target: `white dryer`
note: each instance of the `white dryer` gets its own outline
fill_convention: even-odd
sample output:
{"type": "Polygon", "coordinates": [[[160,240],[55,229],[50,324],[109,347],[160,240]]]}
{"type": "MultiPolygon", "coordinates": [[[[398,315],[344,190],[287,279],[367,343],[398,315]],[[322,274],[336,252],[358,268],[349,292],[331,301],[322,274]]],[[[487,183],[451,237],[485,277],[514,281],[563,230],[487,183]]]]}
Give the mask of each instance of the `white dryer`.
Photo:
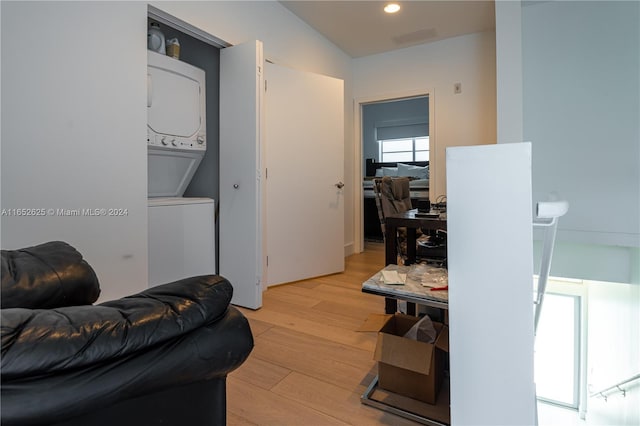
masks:
{"type": "Polygon", "coordinates": [[[148,197],[178,197],[182,196],[206,151],[206,104],[205,71],[174,58],[148,50],[147,100],[148,122],[147,130],[148,164],[148,197]]]}
{"type": "Polygon", "coordinates": [[[149,287],[192,276],[214,274],[216,269],[215,256],[215,215],[214,200],[207,198],[197,198],[181,197],[161,198],[148,198],[148,247],[149,287]]]}

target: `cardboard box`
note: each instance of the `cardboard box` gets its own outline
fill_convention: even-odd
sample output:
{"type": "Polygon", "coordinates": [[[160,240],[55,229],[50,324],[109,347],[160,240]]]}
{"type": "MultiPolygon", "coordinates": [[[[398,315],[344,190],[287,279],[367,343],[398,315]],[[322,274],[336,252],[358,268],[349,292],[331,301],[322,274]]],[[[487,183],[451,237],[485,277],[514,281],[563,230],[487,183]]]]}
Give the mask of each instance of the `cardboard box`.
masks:
{"type": "Polygon", "coordinates": [[[443,379],[448,357],[448,329],[446,325],[434,322],[434,327],[438,333],[435,343],[427,343],[405,338],[404,334],[421,318],[400,314],[393,315],[371,315],[360,329],[362,331],[379,331],[374,355],[374,359],[378,362],[379,387],[386,390],[435,405],[443,379]]]}

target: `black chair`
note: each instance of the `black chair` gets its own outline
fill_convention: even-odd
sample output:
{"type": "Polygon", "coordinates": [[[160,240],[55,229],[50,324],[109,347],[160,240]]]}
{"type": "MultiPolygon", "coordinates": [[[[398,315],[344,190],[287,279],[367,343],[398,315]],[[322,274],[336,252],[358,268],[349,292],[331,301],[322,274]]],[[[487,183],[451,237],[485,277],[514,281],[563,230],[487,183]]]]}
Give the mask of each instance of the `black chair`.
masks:
{"type": "Polygon", "coordinates": [[[225,278],[214,275],[194,277],[155,287],[121,299],[94,305],[100,292],[98,280],[92,268],[72,246],[62,242],[51,242],[19,250],[2,250],[1,338],[2,345],[0,422],[4,425],[92,425],[224,425],[226,421],[226,376],[246,360],[253,347],[253,339],[247,319],[230,304],[233,288],[225,278]]]}
{"type": "MultiPolygon", "coordinates": [[[[387,238],[385,226],[385,217],[391,214],[401,213],[413,209],[410,193],[410,179],[406,177],[394,177],[386,176],[375,180],[373,186],[383,238],[387,238]]],[[[426,261],[430,263],[446,264],[446,231],[441,230],[426,232],[418,229],[416,243],[416,257],[418,261],[426,261]]],[[[407,233],[406,228],[398,228],[398,252],[404,264],[407,257],[407,233]]]]}

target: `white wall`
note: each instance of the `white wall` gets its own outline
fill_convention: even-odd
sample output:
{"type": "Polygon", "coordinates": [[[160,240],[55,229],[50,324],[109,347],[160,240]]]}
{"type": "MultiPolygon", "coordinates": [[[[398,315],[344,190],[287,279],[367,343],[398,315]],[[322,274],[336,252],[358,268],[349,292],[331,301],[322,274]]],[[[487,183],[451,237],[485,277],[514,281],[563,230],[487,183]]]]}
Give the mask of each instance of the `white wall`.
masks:
{"type": "Polygon", "coordinates": [[[514,143],[523,141],[522,86],[521,8],[520,1],[497,1],[495,5],[496,25],[496,67],[497,89],[497,143],[514,143]]]}
{"type": "MultiPolygon", "coordinates": [[[[636,285],[596,282],[588,282],[588,333],[587,384],[590,392],[598,392],[640,373],[640,286],[636,285]]],[[[590,425],[640,425],[640,386],[637,381],[621,388],[628,390],[625,397],[621,392],[613,392],[607,399],[591,397],[587,402],[587,419],[590,425]]]]}
{"type": "MultiPolygon", "coordinates": [[[[560,220],[551,273],[556,276],[613,282],[589,283],[588,332],[588,381],[593,391],[612,385],[638,372],[639,312],[640,252],[638,248],[640,207],[640,138],[638,117],[640,113],[639,44],[640,5],[636,2],[523,2],[496,2],[497,13],[496,32],[500,37],[522,40],[522,54],[499,55],[498,74],[523,71],[513,79],[523,78],[523,91],[508,92],[510,79],[499,79],[498,92],[506,95],[505,102],[498,102],[499,115],[510,113],[499,109],[523,105],[523,139],[531,140],[533,147],[533,179],[534,199],[546,199],[550,191],[571,202],[569,213],[560,220]],[[521,20],[515,24],[497,18],[513,13],[513,8],[521,9],[521,20]]],[[[625,397],[618,393],[607,400],[592,398],[587,400],[587,417],[590,424],[638,424],[640,394],[637,385],[625,397]]],[[[499,122],[499,134],[510,131],[508,124],[499,122]]]]}
{"type": "Polygon", "coordinates": [[[560,238],[566,241],[640,247],[640,78],[640,2],[624,2],[594,1],[590,2],[545,2],[528,4],[522,7],[522,40],[524,139],[533,142],[533,199],[545,199],[551,192],[569,200],[571,208],[559,225],[560,238]]]}
{"type": "Polygon", "coordinates": [[[134,292],[147,287],[147,216],[146,193],[146,107],[146,54],[145,50],[146,8],[145,3],[123,2],[2,2],[2,8],[2,183],[2,209],[45,209],[45,217],[2,215],[2,249],[18,248],[57,239],[66,241],[76,247],[95,269],[101,282],[103,300],[134,292]],[[46,209],[127,208],[126,216],[63,217],[46,209]]]}
{"type": "Polygon", "coordinates": [[[636,2],[519,2],[497,1],[496,6],[496,30],[498,51],[498,135],[510,143],[517,135],[517,125],[499,117],[518,117],[512,112],[522,110],[523,139],[533,143],[533,192],[534,202],[554,197],[567,199],[570,204],[569,213],[560,220],[551,274],[556,276],[615,282],[640,283],[640,130],[640,68],[640,5],[636,2]],[[518,90],[516,81],[522,81],[522,89],[518,90]],[[617,24],[602,26],[603,21],[617,24]]]}
{"type": "MultiPolygon", "coordinates": [[[[147,2],[10,2],[2,1],[2,208],[128,208],[126,217],[2,217],[2,248],[15,248],[52,239],[62,239],[76,246],[96,269],[101,281],[103,300],[125,295],[147,287],[147,267],[146,147],[144,142],[146,135],[146,52],[147,2]]],[[[258,38],[264,41],[266,57],[289,66],[345,79],[345,99],[351,99],[351,59],[276,2],[228,2],[155,2],[155,6],[231,44],[258,38]]],[[[352,188],[346,187],[345,217],[352,223],[352,188]]],[[[345,114],[345,135],[352,135],[352,111],[350,102],[345,114]]],[[[353,163],[352,149],[347,144],[344,155],[353,163]]],[[[352,226],[345,230],[345,239],[353,233],[352,226]]]]}
{"type": "Polygon", "coordinates": [[[436,176],[431,178],[435,181],[435,195],[446,194],[446,180],[445,153],[446,147],[496,143],[496,68],[495,33],[491,31],[466,35],[353,60],[354,96],[356,100],[385,95],[392,97],[397,94],[418,89],[432,89],[434,95],[430,103],[430,108],[434,108],[435,120],[431,137],[435,138],[436,152],[436,176]],[[462,94],[454,94],[454,85],[457,81],[462,83],[462,94]]]}
{"type": "MultiPolygon", "coordinates": [[[[344,80],[345,102],[345,141],[353,141],[352,81],[351,58],[276,1],[223,1],[201,2],[197,1],[149,2],[154,6],[232,45],[255,39],[263,41],[265,58],[279,64],[306,71],[326,75],[344,80]]],[[[352,144],[349,142],[345,144],[345,186],[344,190],[345,214],[345,252],[349,254],[354,232],[353,210],[354,188],[355,182],[351,182],[353,174],[354,153],[352,144]]],[[[292,161],[297,159],[292,152],[292,161]]]]}

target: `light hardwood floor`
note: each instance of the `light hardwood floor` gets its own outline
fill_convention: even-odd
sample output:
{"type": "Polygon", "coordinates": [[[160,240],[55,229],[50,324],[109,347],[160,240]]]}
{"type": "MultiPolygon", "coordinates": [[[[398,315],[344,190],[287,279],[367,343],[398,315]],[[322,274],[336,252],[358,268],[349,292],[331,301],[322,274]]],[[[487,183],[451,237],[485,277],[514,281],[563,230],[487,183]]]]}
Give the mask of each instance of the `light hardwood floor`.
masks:
{"type": "Polygon", "coordinates": [[[249,358],[240,368],[229,375],[227,385],[227,418],[230,425],[416,425],[411,421],[360,403],[360,398],[376,373],[376,364],[372,357],[376,339],[375,333],[357,332],[369,313],[384,313],[384,298],[362,293],[360,284],[384,266],[384,246],[380,243],[367,243],[365,252],[346,258],[346,272],[269,288],[263,295],[263,307],[256,311],[241,309],[250,322],[255,340],[255,347],[249,358]]]}

